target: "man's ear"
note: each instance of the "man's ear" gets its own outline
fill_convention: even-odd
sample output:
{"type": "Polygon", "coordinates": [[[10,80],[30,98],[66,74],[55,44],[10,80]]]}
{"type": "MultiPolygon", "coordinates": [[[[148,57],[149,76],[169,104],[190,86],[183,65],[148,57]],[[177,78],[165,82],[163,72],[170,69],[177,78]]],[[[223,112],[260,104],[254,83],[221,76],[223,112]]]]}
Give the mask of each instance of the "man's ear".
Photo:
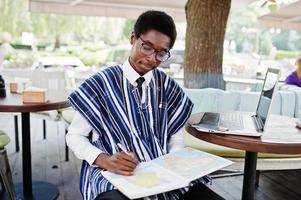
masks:
{"type": "Polygon", "coordinates": [[[135,35],[133,31],[131,34],[130,44],[133,45],[135,39],[135,35]]]}

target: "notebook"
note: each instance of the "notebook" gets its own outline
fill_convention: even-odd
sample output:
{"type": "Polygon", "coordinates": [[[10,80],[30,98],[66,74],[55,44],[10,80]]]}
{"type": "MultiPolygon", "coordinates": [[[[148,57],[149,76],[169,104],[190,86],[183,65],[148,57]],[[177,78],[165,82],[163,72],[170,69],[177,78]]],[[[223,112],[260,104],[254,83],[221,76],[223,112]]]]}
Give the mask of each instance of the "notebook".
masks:
{"type": "Polygon", "coordinates": [[[229,134],[251,136],[260,137],[264,131],[264,129],[266,126],[271,104],[274,96],[275,90],[280,74],[280,70],[278,69],[268,68],[258,103],[255,115],[248,115],[237,112],[221,113],[217,113],[205,112],[201,118],[200,121],[195,124],[192,124],[192,126],[201,131],[217,133],[229,134]]]}

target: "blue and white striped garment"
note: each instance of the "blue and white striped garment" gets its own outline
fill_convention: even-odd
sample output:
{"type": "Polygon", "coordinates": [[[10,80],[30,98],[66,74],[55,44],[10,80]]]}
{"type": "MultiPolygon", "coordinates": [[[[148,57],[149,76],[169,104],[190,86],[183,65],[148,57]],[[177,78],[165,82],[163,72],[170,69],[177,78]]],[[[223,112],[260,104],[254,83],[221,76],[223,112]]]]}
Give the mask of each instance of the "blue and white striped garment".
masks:
{"type": "MultiPolygon", "coordinates": [[[[142,104],[137,88],[132,85],[123,75],[122,69],[118,66],[114,66],[97,73],[87,80],[74,92],[68,97],[71,104],[88,122],[98,134],[98,140],[91,142],[94,145],[106,153],[111,155],[119,151],[116,143],[121,143],[130,151],[134,152],[139,162],[148,161],[168,153],[168,143],[172,135],[182,128],[190,115],[192,110],[193,104],[175,81],[162,72],[157,69],[153,70],[153,77],[146,89],[146,101],[142,104]]],[[[80,189],[84,200],[94,200],[100,193],[115,189],[112,184],[102,177],[101,172],[103,169],[91,166],[85,161],[83,161],[81,172],[80,189]]],[[[183,189],[157,195],[157,199],[179,199],[182,194],[186,190],[183,189]]],[[[206,183],[206,178],[199,180],[206,183]]]]}

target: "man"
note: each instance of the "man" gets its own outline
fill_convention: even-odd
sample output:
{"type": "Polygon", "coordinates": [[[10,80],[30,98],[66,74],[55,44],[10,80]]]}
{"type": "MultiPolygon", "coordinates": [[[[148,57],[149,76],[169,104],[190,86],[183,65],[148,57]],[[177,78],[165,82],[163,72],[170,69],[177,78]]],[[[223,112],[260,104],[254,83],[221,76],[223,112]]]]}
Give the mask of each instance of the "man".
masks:
{"type": "MultiPolygon", "coordinates": [[[[106,69],[94,75],[83,83],[78,90],[71,94],[69,98],[71,105],[78,111],[67,133],[67,144],[79,158],[84,160],[81,172],[80,189],[85,200],[95,199],[99,200],[104,199],[121,200],[128,199],[122,194],[116,190],[112,184],[102,177],[101,170],[107,170],[127,176],[132,175],[139,162],[148,161],[163,155],[177,148],[183,147],[183,142],[180,130],[184,125],[190,115],[193,105],[177,83],[163,72],[156,69],[160,63],[166,61],[170,56],[169,50],[173,47],[176,37],[176,30],[175,25],[171,17],[163,12],[157,11],[147,11],[137,18],[130,41],[132,47],[129,58],[120,66],[114,66],[106,69]],[[122,144],[127,152],[122,151],[118,144],[122,144]]],[[[201,195],[208,199],[221,199],[201,182],[205,183],[210,180],[205,177],[196,181],[195,186],[190,189],[182,189],[161,194],[150,198],[155,199],[193,199],[201,197],[196,195],[201,195]]]]}

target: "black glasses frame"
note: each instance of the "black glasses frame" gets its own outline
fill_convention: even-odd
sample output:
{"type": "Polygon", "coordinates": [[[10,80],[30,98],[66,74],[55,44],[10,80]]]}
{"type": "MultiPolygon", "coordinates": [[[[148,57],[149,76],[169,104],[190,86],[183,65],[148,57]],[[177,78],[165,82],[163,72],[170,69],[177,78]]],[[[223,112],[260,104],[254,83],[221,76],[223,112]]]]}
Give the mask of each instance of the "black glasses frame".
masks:
{"type": "Polygon", "coordinates": [[[140,50],[143,54],[148,55],[148,56],[154,54],[155,52],[155,57],[157,61],[163,62],[169,59],[171,55],[170,56],[170,51],[165,51],[167,50],[160,51],[155,49],[149,45],[148,45],[146,41],[144,41],[140,36],[139,38],[141,41],[141,46],[140,50]],[[150,53],[146,53],[144,49],[143,51],[143,47],[146,45],[148,48],[152,49],[150,53]],[[158,57],[158,53],[165,53],[164,56],[158,57]]]}

